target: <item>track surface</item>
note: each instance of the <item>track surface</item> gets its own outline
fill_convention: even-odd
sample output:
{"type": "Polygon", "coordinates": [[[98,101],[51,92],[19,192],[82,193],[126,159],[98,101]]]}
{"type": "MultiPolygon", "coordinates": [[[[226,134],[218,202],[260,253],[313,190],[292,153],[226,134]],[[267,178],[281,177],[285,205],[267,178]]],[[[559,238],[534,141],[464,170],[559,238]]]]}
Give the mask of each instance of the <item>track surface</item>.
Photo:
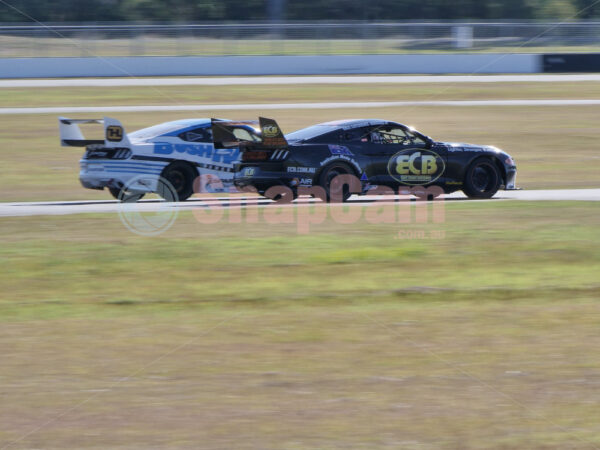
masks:
{"type": "Polygon", "coordinates": [[[235,110],[289,110],[312,109],[355,109],[414,106],[441,106],[464,107],[489,106],[587,106],[600,105],[600,100],[562,99],[536,100],[477,100],[455,101],[406,101],[384,102],[334,102],[300,103],[245,104],[164,105],[159,105],[84,107],[74,107],[70,106],[56,107],[0,108],[0,115],[33,114],[55,114],[133,112],[170,111],[213,111],[224,110],[228,111],[235,110]]]}
{"type": "Polygon", "coordinates": [[[300,76],[278,77],[212,77],[196,78],[192,77],[182,78],[125,78],[43,79],[24,80],[18,79],[0,80],[0,88],[45,87],[57,87],[152,86],[197,85],[277,85],[300,84],[360,84],[383,83],[470,83],[525,82],[567,82],[600,81],[600,74],[575,74],[561,75],[534,74],[530,75],[465,75],[443,76],[428,75],[410,76],[300,76]]]}
{"type": "MultiPolygon", "coordinates": [[[[165,211],[165,208],[178,208],[182,210],[191,210],[195,208],[204,208],[208,206],[226,209],[268,205],[273,202],[265,198],[254,196],[241,197],[237,195],[229,197],[220,194],[203,198],[193,198],[183,203],[169,203],[158,201],[143,201],[132,204],[119,203],[113,200],[99,201],[30,202],[22,203],[0,203],[0,216],[8,217],[42,215],[65,215],[87,213],[115,213],[127,211],[148,212],[165,211]]],[[[534,201],[568,201],[572,200],[583,201],[600,201],[600,189],[567,189],[560,190],[500,191],[493,199],[485,201],[517,200],[534,201]]],[[[347,204],[354,207],[368,205],[381,198],[373,196],[353,196],[347,204]]],[[[301,198],[289,206],[295,207],[315,203],[310,198],[301,198]]],[[[461,193],[454,193],[444,197],[448,200],[457,201],[468,199],[461,193]]],[[[413,197],[403,196],[390,196],[388,201],[414,201],[413,197]]]]}

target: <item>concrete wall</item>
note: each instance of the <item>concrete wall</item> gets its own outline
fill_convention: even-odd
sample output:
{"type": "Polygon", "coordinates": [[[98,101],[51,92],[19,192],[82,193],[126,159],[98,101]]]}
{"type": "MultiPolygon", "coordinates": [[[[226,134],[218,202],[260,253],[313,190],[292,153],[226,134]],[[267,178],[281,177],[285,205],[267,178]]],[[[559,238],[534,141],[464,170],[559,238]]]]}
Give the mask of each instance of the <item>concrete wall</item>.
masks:
{"type": "Polygon", "coordinates": [[[542,71],[542,55],[530,54],[420,54],[416,55],[329,55],[307,56],[218,56],[172,57],[40,58],[0,58],[0,78],[93,77],[152,76],[285,75],[362,74],[437,74],[454,73],[465,74],[488,73],[536,73],[542,71]]]}

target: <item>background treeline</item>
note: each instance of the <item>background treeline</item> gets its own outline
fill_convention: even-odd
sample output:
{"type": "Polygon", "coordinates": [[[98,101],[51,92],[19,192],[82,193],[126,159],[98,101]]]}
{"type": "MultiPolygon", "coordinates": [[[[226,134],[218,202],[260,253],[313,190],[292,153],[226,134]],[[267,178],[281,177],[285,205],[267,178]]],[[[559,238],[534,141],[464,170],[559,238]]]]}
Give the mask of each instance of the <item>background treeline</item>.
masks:
{"type": "Polygon", "coordinates": [[[117,21],[190,22],[212,21],[261,21],[274,19],[289,20],[445,20],[542,19],[587,19],[600,17],[600,3],[594,5],[595,0],[6,0],[14,9],[0,2],[0,22],[27,22],[33,19],[44,22],[117,21]]]}

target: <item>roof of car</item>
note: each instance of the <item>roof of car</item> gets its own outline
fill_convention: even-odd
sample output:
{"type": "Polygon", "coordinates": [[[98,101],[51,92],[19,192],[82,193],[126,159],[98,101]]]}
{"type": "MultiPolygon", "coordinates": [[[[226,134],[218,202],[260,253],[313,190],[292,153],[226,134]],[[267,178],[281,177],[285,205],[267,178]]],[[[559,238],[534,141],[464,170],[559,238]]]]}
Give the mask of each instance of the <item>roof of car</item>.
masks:
{"type": "Polygon", "coordinates": [[[193,118],[189,119],[182,119],[163,123],[166,124],[180,125],[183,127],[188,126],[205,125],[210,124],[211,120],[210,118],[193,118]]]}
{"type": "Polygon", "coordinates": [[[322,123],[317,125],[335,127],[344,129],[357,128],[365,126],[374,125],[379,125],[389,123],[389,121],[380,119],[345,119],[343,120],[339,120],[322,123]]]}

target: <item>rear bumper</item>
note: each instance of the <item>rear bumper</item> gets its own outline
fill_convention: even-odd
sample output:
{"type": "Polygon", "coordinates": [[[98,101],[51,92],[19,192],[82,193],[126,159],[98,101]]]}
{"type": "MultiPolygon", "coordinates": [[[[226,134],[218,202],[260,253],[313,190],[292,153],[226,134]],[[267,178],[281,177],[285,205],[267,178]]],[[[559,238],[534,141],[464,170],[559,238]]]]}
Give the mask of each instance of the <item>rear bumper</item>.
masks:
{"type": "Polygon", "coordinates": [[[119,188],[125,186],[129,186],[138,190],[150,192],[156,189],[158,179],[165,164],[150,164],[127,161],[97,160],[90,160],[82,159],[80,162],[80,168],[79,179],[82,186],[89,189],[119,188]]]}

